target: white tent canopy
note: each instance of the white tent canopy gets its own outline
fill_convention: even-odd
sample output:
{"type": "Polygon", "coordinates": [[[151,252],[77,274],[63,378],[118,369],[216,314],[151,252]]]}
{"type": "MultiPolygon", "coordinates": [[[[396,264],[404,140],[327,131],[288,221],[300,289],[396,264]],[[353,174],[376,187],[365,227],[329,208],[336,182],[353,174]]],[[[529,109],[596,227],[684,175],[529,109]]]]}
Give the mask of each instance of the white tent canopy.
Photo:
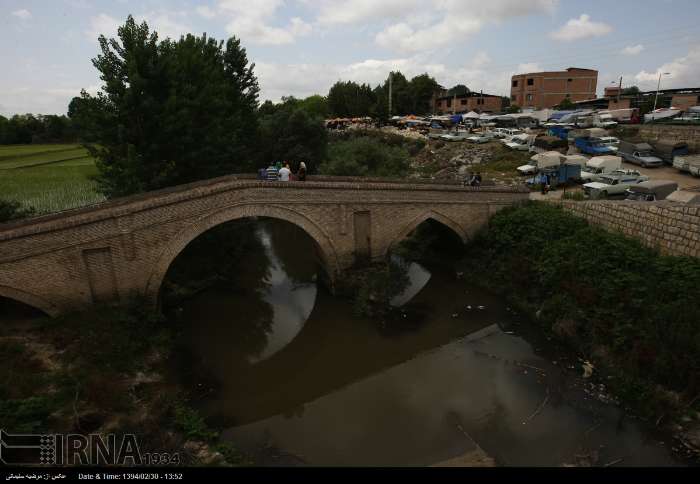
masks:
{"type": "Polygon", "coordinates": [[[472,111],[470,112],[462,115],[463,120],[464,119],[479,119],[481,115],[480,114],[475,112],[476,111],[472,111]]]}

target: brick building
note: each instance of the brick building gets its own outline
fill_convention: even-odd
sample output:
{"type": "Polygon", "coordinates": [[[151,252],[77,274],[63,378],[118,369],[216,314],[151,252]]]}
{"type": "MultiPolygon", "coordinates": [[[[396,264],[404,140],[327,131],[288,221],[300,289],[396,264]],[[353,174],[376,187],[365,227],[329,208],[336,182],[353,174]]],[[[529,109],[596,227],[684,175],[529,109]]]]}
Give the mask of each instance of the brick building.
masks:
{"type": "Polygon", "coordinates": [[[503,100],[501,96],[472,92],[448,96],[445,90],[435,97],[434,106],[434,112],[438,114],[456,114],[465,113],[473,111],[482,112],[501,112],[503,100]]]}
{"type": "Polygon", "coordinates": [[[537,109],[553,108],[567,98],[573,102],[587,100],[596,98],[596,94],[598,71],[594,70],[570,67],[564,71],[530,73],[514,75],[511,80],[511,103],[523,107],[531,107],[537,109]]]}

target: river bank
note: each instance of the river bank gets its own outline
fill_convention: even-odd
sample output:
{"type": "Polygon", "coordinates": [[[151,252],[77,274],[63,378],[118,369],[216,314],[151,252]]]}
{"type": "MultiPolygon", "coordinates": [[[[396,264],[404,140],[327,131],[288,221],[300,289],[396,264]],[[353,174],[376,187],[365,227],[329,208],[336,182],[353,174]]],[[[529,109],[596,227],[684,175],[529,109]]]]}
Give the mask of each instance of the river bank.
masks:
{"type": "Polygon", "coordinates": [[[650,431],[664,436],[681,458],[697,462],[699,457],[700,406],[698,400],[698,340],[700,316],[697,305],[700,264],[696,259],[661,256],[635,241],[594,227],[556,208],[533,203],[525,207],[505,211],[493,217],[488,231],[481,234],[471,244],[468,257],[460,265],[460,270],[467,274],[480,274],[472,278],[481,286],[505,295],[509,303],[532,322],[532,327],[521,329],[531,334],[527,337],[551,341],[549,357],[558,360],[568,356],[568,368],[586,377],[591,394],[606,401],[617,401],[631,415],[643,422],[650,431]]]}

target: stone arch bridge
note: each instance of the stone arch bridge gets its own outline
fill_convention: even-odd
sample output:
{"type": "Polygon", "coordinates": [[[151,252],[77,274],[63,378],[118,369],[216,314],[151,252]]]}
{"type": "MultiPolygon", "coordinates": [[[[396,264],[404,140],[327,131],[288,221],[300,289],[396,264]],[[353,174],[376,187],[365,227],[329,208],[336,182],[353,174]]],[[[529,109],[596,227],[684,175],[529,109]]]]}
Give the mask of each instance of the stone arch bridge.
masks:
{"type": "Polygon", "coordinates": [[[225,222],[248,217],[271,217],[291,222],[306,231],[315,242],[330,284],[361,255],[377,259],[385,257],[390,247],[401,240],[425,220],[433,219],[449,227],[465,241],[487,222],[490,216],[501,208],[526,200],[528,195],[523,189],[508,187],[463,187],[459,185],[344,178],[312,177],[307,182],[263,182],[244,176],[228,176],[120,199],[84,208],[25,220],[0,226],[0,296],[11,298],[35,307],[52,316],[82,306],[105,301],[123,301],[132,296],[145,296],[156,308],[161,284],[170,265],[187,244],[209,229],[225,222]]]}

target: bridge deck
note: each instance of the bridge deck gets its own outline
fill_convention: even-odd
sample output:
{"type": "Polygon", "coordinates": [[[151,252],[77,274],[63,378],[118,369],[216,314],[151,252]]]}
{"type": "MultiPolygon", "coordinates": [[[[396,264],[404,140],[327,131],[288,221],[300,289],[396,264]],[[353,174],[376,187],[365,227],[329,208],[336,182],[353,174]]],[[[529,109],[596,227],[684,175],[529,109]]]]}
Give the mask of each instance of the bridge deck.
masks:
{"type": "Polygon", "coordinates": [[[410,191],[473,192],[504,193],[525,193],[530,191],[525,186],[497,186],[465,187],[458,182],[417,179],[408,180],[404,179],[357,177],[309,176],[305,182],[292,181],[288,182],[271,182],[258,180],[254,174],[237,174],[194,182],[118,198],[103,202],[82,207],[24,219],[0,225],[0,241],[23,235],[25,231],[32,232],[50,230],[60,221],[60,228],[65,228],[67,219],[75,219],[75,223],[88,223],[141,210],[183,201],[192,198],[210,195],[230,190],[248,188],[319,190],[391,191],[395,190],[410,191]]]}

